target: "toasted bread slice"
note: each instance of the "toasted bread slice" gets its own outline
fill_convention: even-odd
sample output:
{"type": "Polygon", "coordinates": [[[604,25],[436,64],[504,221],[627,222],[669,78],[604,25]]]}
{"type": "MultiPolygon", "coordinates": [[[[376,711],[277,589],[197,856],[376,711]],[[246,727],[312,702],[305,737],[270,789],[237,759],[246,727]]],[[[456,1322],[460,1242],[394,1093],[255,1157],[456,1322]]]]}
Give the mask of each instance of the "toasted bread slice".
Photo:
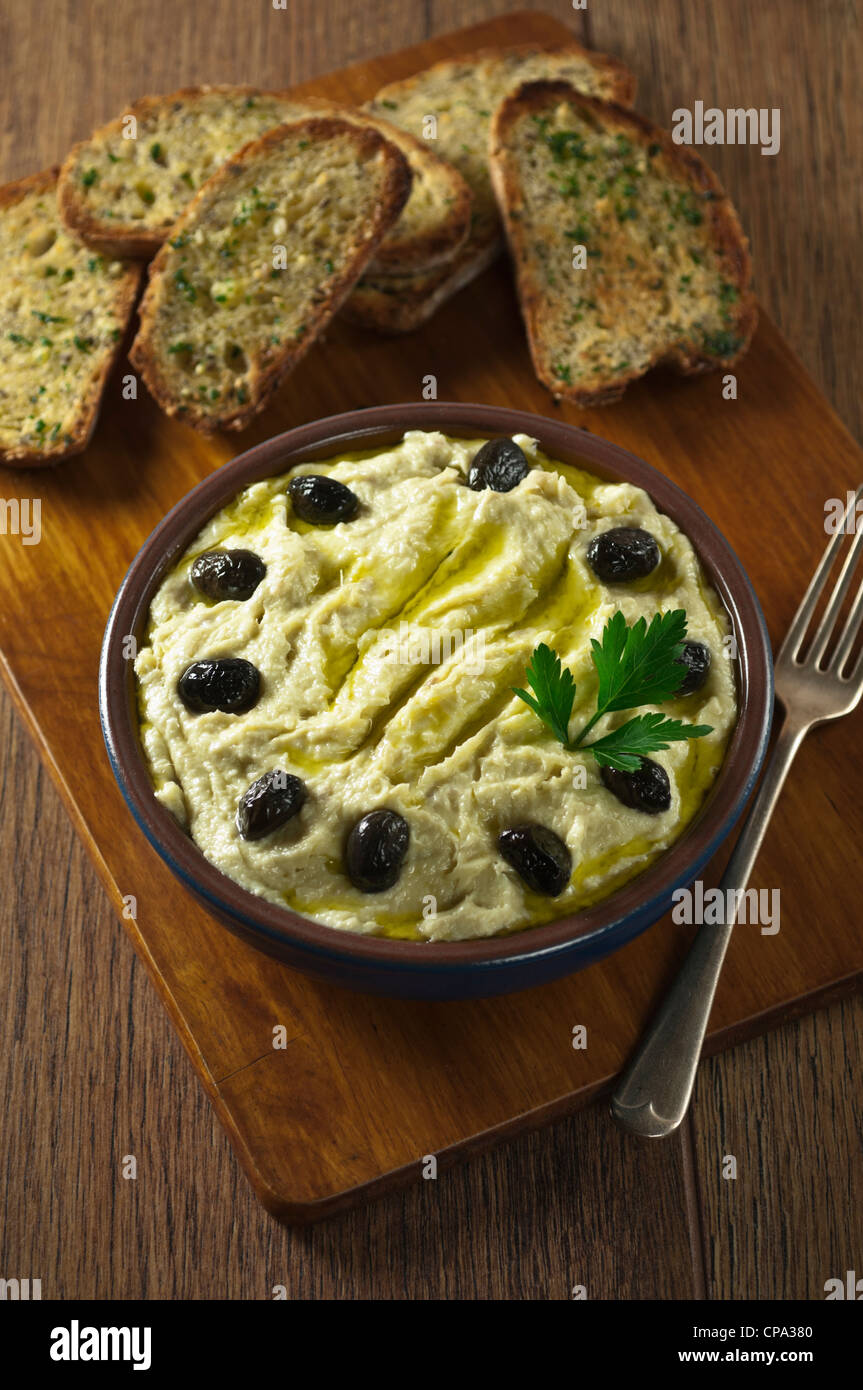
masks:
{"type": "Polygon", "coordinates": [[[501,245],[496,241],[482,246],[468,245],[448,264],[426,274],[402,276],[376,274],[374,265],[362,277],[347,299],[341,317],[364,328],[370,328],[382,334],[402,334],[416,330],[428,321],[442,304],[477,277],[498,255],[501,245]]]}
{"type": "Polygon", "coordinates": [[[571,43],[551,45],[532,44],[482,51],[464,58],[444,60],[407,79],[383,87],[369,104],[367,109],[427,141],[464,176],[474,199],[470,234],[455,263],[439,273],[392,282],[379,275],[364,282],[352,296],[346,313],[356,322],[383,332],[403,332],[420,326],[448,298],[485,269],[504,244],[488,167],[488,133],[493,112],[508,93],[532,78],[564,78],[585,91],[627,103],[634,98],[635,78],[618,60],[571,43]]]}
{"type": "Polygon", "coordinates": [[[757,321],[748,245],[735,210],[712,172],[694,153],[676,146],[669,135],[629,109],[582,95],[567,83],[538,82],[525,85],[503,103],[493,120],[490,149],[492,176],[516,270],[518,290],[537,377],[555,394],[587,407],[618,400],[628,383],[662,361],[686,374],[733,365],[747,349],[757,321]]]}
{"type": "Polygon", "coordinates": [[[474,196],[472,240],[487,243],[500,236],[500,226],[488,169],[488,135],[491,118],[504,97],[524,82],[537,79],[565,79],[587,93],[627,103],[634,94],[634,78],[618,60],[589,51],[574,43],[562,45],[523,45],[509,49],[485,50],[464,58],[444,60],[409,78],[380,88],[367,109],[423,139],[463,174],[474,196]]]}
{"type": "Polygon", "coordinates": [[[457,171],[438,157],[431,147],[369,113],[318,99],[246,87],[216,86],[183,89],[168,96],[147,96],[132,104],[126,113],[74,147],[63,165],[60,182],[60,208],[65,223],[93,246],[107,254],[148,258],[156,253],[195,191],[243,146],[273,128],[312,115],[333,115],[375,128],[399,145],[414,172],[412,192],[401,218],[378,251],[380,268],[401,273],[431,268],[455,254],[469,231],[471,193],[457,171]]]}
{"type": "Polygon", "coordinates": [[[59,222],[56,197],[57,169],[52,168],[0,188],[0,462],[20,466],[50,465],[85,448],[94,428],[106,378],[120,348],[135,300],[142,272],[136,263],[110,262],[93,252],[59,222]]]}
{"type": "Polygon", "coordinates": [[[244,428],[328,323],[398,217],[410,191],[411,172],[402,152],[373,129],[326,117],[311,117],[267,132],[218,169],[191,202],[153,262],[131,357],[161,407],[205,432],[244,428]]]}

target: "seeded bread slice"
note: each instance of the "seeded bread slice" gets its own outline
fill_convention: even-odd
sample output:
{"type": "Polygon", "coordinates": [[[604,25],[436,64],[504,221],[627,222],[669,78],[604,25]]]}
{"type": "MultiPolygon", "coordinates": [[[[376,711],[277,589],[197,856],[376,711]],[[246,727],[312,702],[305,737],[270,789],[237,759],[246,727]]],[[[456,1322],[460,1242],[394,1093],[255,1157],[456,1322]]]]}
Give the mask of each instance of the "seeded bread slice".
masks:
{"type": "Polygon", "coordinates": [[[470,234],[456,261],[444,272],[394,281],[381,276],[367,277],[350,298],[346,313],[354,322],[384,332],[405,332],[420,326],[450,297],[484,270],[504,246],[488,165],[488,135],[492,114],[506,95],[527,79],[557,77],[567,79],[582,90],[627,103],[634,98],[635,78],[619,60],[570,43],[552,45],[528,44],[505,49],[483,50],[465,58],[444,60],[413,76],[382,88],[366,108],[427,141],[464,176],[474,199],[470,234]]]}
{"type": "Polygon", "coordinates": [[[141,276],[139,265],[107,260],[86,247],[58,221],[56,187],[58,171],[55,167],[0,188],[0,463],[18,466],[46,466],[84,450],[95,425],[105,382],[121,344],[133,308],[141,276]]]}
{"type": "Polygon", "coordinates": [[[126,113],[74,147],[62,167],[59,196],[63,221],[90,244],[108,254],[148,258],[155,254],[195,191],[234,153],[270,129],[312,115],[333,115],[374,128],[398,145],[408,160],[414,176],[411,195],[396,226],[380,246],[377,259],[381,269],[403,273],[430,268],[452,256],[468,236],[471,196],[464,179],[426,144],[368,112],[309,97],[300,99],[283,92],[262,91],[252,87],[210,86],[183,89],[168,96],[147,96],[132,104],[126,113]]]}
{"type": "Polygon", "coordinates": [[[186,208],[152,265],[131,358],[162,408],[204,431],[244,429],[331,319],[400,213],[410,191],[411,171],[401,151],[374,130],[334,118],[312,117],[268,132],[218,169],[186,208]]]}
{"type": "Polygon", "coordinates": [[[516,270],[518,290],[536,374],[553,393],[587,407],[617,401],[628,383],[662,361],[687,374],[733,365],[747,349],[757,322],[748,245],[735,210],[714,175],[694,152],[676,146],[669,135],[635,112],[585,96],[566,83],[539,82],[525,85],[503,103],[493,121],[490,148],[492,176],[516,270]]]}

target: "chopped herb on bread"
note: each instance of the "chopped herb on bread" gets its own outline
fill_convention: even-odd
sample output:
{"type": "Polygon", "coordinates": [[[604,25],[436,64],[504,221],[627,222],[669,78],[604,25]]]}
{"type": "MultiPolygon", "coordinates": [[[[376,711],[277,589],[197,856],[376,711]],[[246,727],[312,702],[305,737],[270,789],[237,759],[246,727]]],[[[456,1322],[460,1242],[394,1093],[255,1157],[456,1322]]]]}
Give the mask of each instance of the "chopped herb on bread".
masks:
{"type": "Polygon", "coordinates": [[[629,109],[582,95],[567,83],[541,82],[524,85],[501,105],[493,121],[490,150],[492,176],[515,267],[519,296],[537,377],[556,395],[587,406],[618,400],[628,383],[662,361],[687,374],[734,364],[747,349],[756,323],[748,245],[736,213],[713,173],[694,152],[676,146],[669,135],[629,109]]]}
{"type": "Polygon", "coordinates": [[[50,169],[0,188],[0,463],[24,466],[50,465],[85,448],[94,427],[106,379],[121,345],[135,300],[141,274],[139,265],[107,260],[83,244],[60,223],[56,197],[57,169],[50,169]]]}
{"type": "Polygon", "coordinates": [[[147,96],[132,104],[124,114],[72,149],[61,170],[60,201],[64,221],[90,244],[109,254],[145,257],[153,256],[197,189],[243,146],[274,127],[313,115],[333,115],[375,128],[399,145],[412,167],[412,192],[400,218],[377,252],[380,269],[403,273],[429,268],[453,256],[469,232],[471,194],[461,176],[426,144],[372,114],[311,97],[304,98],[247,87],[214,86],[183,89],[168,96],[147,96]]]}
{"type": "Polygon", "coordinates": [[[149,283],[142,302],[140,328],[130,355],[161,407],[205,432],[245,427],[331,319],[400,213],[410,190],[411,172],[402,152],[373,129],[326,117],[313,117],[269,131],[220,168],[191,201],[152,264],[149,283]]]}
{"type": "Polygon", "coordinates": [[[618,60],[569,43],[561,45],[521,45],[507,49],[484,50],[465,58],[444,60],[409,78],[383,87],[368,105],[369,110],[421,138],[461,172],[474,198],[469,238],[448,272],[418,276],[392,284],[380,276],[359,288],[351,298],[348,314],[354,321],[384,332],[408,331],[426,321],[440,304],[482,271],[504,245],[488,167],[489,128],[494,111],[509,92],[530,78],[563,78],[587,92],[629,103],[635,94],[635,78],[618,60]]]}

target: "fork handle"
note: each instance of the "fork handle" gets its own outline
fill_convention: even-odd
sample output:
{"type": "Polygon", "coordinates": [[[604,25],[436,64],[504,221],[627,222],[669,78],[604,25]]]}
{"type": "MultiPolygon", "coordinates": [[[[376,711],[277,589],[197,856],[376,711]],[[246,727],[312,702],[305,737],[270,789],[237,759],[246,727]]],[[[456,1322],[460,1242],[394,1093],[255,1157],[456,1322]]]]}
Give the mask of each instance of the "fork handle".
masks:
{"type": "MultiPolygon", "coordinates": [[[[713,999],[736,916],[736,908],[721,925],[702,923],[679,973],[646,1032],[611,1101],[611,1113],[619,1127],[644,1137],[663,1138],[674,1132],[682,1122],[689,1105],[713,999]]],[[[808,726],[793,724],[785,719],[761,783],[719,887],[723,891],[745,889],[783,783],[808,726]]]]}

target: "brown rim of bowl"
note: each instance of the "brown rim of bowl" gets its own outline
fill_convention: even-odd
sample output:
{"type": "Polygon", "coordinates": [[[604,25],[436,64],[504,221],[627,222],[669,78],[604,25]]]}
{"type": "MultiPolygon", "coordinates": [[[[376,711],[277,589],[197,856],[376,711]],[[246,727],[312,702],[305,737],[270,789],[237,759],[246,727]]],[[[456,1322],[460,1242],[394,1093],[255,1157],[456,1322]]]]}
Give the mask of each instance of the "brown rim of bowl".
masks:
{"type": "Polygon", "coordinates": [[[705,513],[671,480],[625,449],[576,427],[525,412],[478,404],[431,402],[371,407],[305,424],[253,447],[206,478],[173,507],[139,550],[120,588],[105,631],[100,676],[100,697],[106,743],[124,795],[145,833],[213,905],[260,928],[270,939],[290,941],[317,953],[406,966],[428,961],[450,966],[489,963],[553,950],[606,928],[653,900],[659,901],[717,846],[736,819],[755,780],[766,748],[772,709],[772,659],[766,627],[757,599],[737,556],[705,513]],[[214,514],[250,483],[288,471],[301,462],[322,461],[338,453],[397,443],[409,429],[439,430],[463,439],[521,433],[537,439],[547,456],[642,488],[690,539],[730,618],[738,650],[738,719],[714,786],[681,837],[651,866],[598,904],[559,920],[506,935],[451,942],[414,942],[357,934],[316,922],[259,897],[234,882],[211,864],[155,796],[139,742],[132,665],[121,653],[125,635],[139,634],[153,595],[164,573],[214,514]]]}

